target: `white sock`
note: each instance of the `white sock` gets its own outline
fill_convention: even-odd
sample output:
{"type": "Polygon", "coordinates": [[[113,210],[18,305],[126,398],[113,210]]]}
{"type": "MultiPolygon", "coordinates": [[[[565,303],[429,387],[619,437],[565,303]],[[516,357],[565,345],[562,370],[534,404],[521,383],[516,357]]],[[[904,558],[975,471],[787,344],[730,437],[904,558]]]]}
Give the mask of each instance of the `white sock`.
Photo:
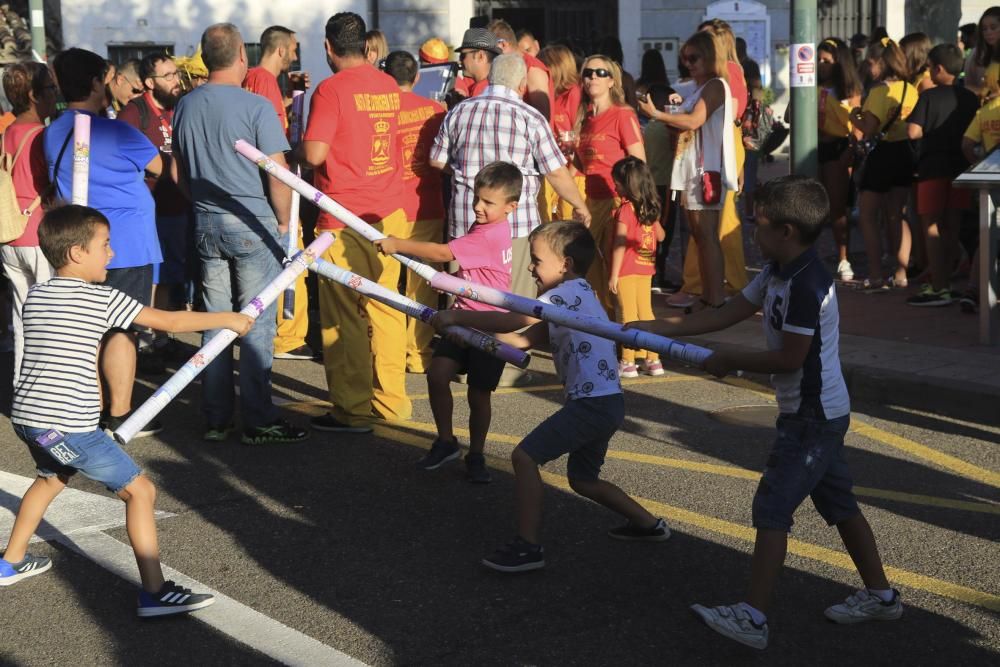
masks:
{"type": "Polygon", "coordinates": [[[760,626],[766,623],[767,619],[766,615],[759,610],[745,602],[741,602],[734,606],[746,611],[750,616],[754,624],[760,626]]]}
{"type": "Polygon", "coordinates": [[[884,602],[891,602],[893,599],[895,594],[892,589],[867,589],[869,594],[873,595],[877,597],[884,602]]]}

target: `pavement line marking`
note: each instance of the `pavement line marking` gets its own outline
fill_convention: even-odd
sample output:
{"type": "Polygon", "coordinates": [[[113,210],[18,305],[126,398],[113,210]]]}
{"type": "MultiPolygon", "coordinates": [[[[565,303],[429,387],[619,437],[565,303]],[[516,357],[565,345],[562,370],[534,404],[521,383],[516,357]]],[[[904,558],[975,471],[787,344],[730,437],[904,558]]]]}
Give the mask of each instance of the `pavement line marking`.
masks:
{"type": "Polygon", "coordinates": [[[861,421],[856,425],[851,427],[850,431],[933,463],[941,467],[973,480],[995,487],[1000,488],[1000,474],[957,458],[916,442],[881,429],[861,421]]]}
{"type": "MultiPolygon", "coordinates": [[[[667,376],[653,377],[623,380],[621,384],[624,390],[637,385],[657,384],[698,381],[709,381],[709,376],[669,375],[667,376]]],[[[506,387],[495,390],[492,394],[497,395],[546,392],[551,391],[564,391],[564,384],[537,385],[522,387],[506,387]]],[[[424,400],[429,399],[429,393],[408,395],[411,400],[424,400]]],[[[454,391],[455,396],[465,392],[454,391]]]]}
{"type": "MultiPolygon", "coordinates": [[[[886,431],[857,418],[852,413],[852,424],[850,431],[867,438],[907,453],[919,459],[924,460],[973,480],[1000,488],[1000,473],[975,465],[898,435],[886,431]]],[[[764,391],[766,386],[746,378],[724,378],[723,382],[730,385],[740,387],[769,398],[773,401],[773,392],[764,391]]]]}
{"type": "MultiPolygon", "coordinates": [[[[903,569],[886,565],[884,570],[894,584],[906,586],[1000,613],[1000,596],[970,588],[903,569]]],[[[706,531],[737,539],[750,544],[755,543],[755,530],[750,527],[633,495],[634,499],[652,513],[665,516],[669,520],[694,526],[706,531]]],[[[818,561],[851,572],[857,571],[848,554],[796,539],[790,538],[788,542],[788,553],[818,561]]],[[[376,435],[399,443],[427,449],[427,439],[378,425],[375,429],[376,435]]],[[[542,479],[551,486],[572,493],[567,477],[541,470],[542,479]]],[[[511,472],[509,463],[486,457],[491,467],[511,472]]]]}
{"type": "MultiPolygon", "coordinates": [[[[354,658],[279,622],[171,568],[163,565],[164,576],[187,588],[214,595],[216,600],[212,606],[190,613],[193,617],[241,643],[283,664],[296,666],[329,665],[352,667],[366,665],[354,658]]],[[[130,547],[105,533],[93,532],[59,540],[75,551],[128,582],[139,585],[134,556],[130,547]]]]}
{"type": "MultiPolygon", "coordinates": [[[[609,449],[605,457],[615,459],[664,467],[748,480],[756,482],[760,479],[761,473],[756,471],[730,465],[709,463],[639,453],[635,452],[609,449]]],[[[891,500],[913,504],[974,512],[1000,515],[1000,505],[968,501],[861,486],[855,486],[854,491],[857,496],[891,500]]],[[[396,422],[397,426],[413,428],[424,432],[435,433],[436,427],[432,424],[414,421],[396,422]]],[[[488,433],[487,439],[516,446],[523,438],[502,434],[488,433]]],[[[454,428],[455,433],[468,437],[468,429],[454,428]]]]}

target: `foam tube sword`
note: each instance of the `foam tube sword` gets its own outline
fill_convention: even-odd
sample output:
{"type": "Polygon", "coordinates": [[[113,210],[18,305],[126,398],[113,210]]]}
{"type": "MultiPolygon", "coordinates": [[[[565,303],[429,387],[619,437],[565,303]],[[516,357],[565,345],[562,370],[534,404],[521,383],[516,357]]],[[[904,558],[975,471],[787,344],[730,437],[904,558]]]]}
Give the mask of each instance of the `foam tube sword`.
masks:
{"type": "MultiPolygon", "coordinates": [[[[429,282],[435,289],[619,342],[629,348],[650,350],[680,362],[701,366],[712,353],[710,349],[680,342],[670,338],[635,329],[626,329],[621,325],[604,319],[578,314],[572,311],[573,304],[556,305],[505,292],[489,287],[465,281],[401,254],[393,254],[394,258],[429,282]]],[[[258,165],[261,169],[278,179],[370,241],[382,239],[386,236],[366,223],[360,218],[286,169],[277,164],[256,148],[242,139],[235,143],[236,151],[258,165]]]]}
{"type": "MultiPolygon", "coordinates": [[[[406,314],[427,324],[437,311],[374,282],[322,259],[317,259],[315,263],[310,267],[314,272],[406,314]]],[[[447,332],[458,336],[469,347],[480,350],[521,368],[526,368],[530,361],[530,355],[524,351],[504,343],[478,330],[455,326],[447,328],[447,332]]]]}
{"type": "MultiPolygon", "coordinates": [[[[207,343],[146,401],[115,431],[114,436],[119,443],[127,443],[144,426],[148,423],[196,377],[211,362],[236,339],[238,333],[225,329],[215,334],[207,343]]],[[[277,299],[278,295],[315,261],[333,242],[334,236],[326,231],[305,249],[299,252],[277,277],[273,280],[239,312],[256,320],[266,308],[277,299]]]]}
{"type": "Polygon", "coordinates": [[[73,141],[73,153],[71,203],[86,206],[88,202],[91,120],[90,116],[85,113],[76,113],[74,118],[73,141]]]}

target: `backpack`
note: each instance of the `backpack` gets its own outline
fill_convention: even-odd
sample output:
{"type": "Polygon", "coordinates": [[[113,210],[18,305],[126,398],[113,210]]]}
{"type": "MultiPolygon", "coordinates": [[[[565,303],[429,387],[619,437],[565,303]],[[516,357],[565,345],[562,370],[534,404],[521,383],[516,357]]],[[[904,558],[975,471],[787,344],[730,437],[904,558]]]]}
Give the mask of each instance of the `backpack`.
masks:
{"type": "Polygon", "coordinates": [[[749,150],[761,150],[773,132],[774,126],[774,117],[772,109],[759,100],[751,99],[741,119],[741,127],[744,140],[744,146],[749,150]]]}
{"type": "MultiPolygon", "coordinates": [[[[24,233],[29,218],[38,207],[42,198],[38,195],[26,209],[22,209],[18,203],[12,175],[13,168],[29,140],[43,130],[43,126],[31,130],[24,136],[13,155],[5,153],[0,158],[0,243],[6,243],[16,240],[24,233]]],[[[0,135],[0,152],[3,152],[4,135],[0,135]]]]}

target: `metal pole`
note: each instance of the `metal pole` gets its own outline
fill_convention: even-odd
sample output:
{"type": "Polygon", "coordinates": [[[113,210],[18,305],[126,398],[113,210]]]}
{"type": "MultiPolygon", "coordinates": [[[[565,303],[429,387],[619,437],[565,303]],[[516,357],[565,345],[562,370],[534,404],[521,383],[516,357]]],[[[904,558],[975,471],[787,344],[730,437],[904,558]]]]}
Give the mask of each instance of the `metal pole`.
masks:
{"type": "Polygon", "coordinates": [[[47,49],[45,31],[45,25],[43,4],[43,0],[29,0],[29,22],[31,27],[32,49],[43,62],[47,59],[47,49]]]}
{"type": "Polygon", "coordinates": [[[817,15],[817,0],[792,0],[790,64],[792,116],[791,121],[791,173],[816,177],[818,173],[818,163],[817,146],[818,142],[815,45],[817,41],[816,29],[817,15]]]}

